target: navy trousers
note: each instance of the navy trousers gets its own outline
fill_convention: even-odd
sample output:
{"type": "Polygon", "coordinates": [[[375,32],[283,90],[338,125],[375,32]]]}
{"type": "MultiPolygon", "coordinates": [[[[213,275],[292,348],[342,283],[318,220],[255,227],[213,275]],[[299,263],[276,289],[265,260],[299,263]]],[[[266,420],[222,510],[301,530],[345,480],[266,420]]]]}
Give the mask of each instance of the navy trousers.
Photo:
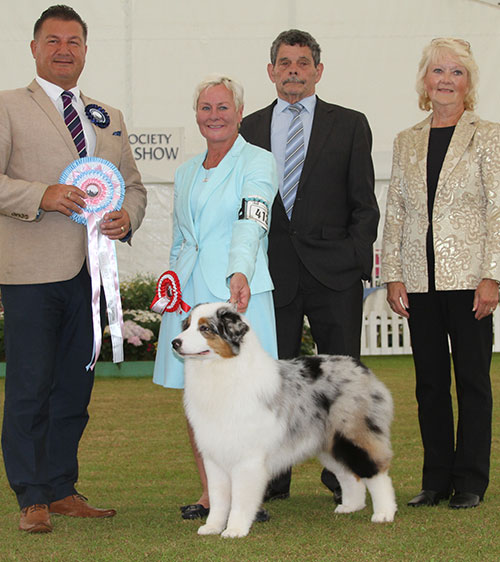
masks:
{"type": "Polygon", "coordinates": [[[492,319],[491,315],[479,321],[475,319],[472,311],[474,291],[470,290],[455,291],[437,291],[419,294],[409,293],[409,323],[416,374],[416,394],[418,405],[418,414],[424,452],[422,488],[443,492],[457,491],[474,493],[482,497],[488,487],[490,459],[492,412],[492,394],[490,376],[490,367],[492,351],[492,319]],[[453,359],[458,405],[458,418],[456,438],[454,433],[454,419],[451,395],[451,366],[448,336],[451,343],[451,354],[453,359]]]}
{"type": "Polygon", "coordinates": [[[88,421],[87,409],[94,380],[94,373],[85,369],[91,358],[93,346],[90,279],[85,265],[76,277],[68,281],[31,285],[1,285],[5,317],[6,376],[2,447],[7,476],[21,508],[35,504],[47,504],[75,493],[75,484],[78,478],[77,454],[79,441],[88,421]]]}

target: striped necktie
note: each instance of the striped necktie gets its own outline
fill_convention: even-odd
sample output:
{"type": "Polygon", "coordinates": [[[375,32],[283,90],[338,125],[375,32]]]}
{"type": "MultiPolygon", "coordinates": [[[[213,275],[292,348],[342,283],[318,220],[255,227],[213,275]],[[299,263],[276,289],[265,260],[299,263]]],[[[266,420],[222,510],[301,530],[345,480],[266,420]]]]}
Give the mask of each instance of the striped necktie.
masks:
{"type": "Polygon", "coordinates": [[[63,101],[64,117],[64,121],[70,132],[80,157],[85,157],[87,154],[85,142],[85,138],[82,124],[77,112],[72,103],[73,94],[68,91],[63,91],[61,95],[63,101]]]}
{"type": "Polygon", "coordinates": [[[285,152],[285,160],[283,184],[281,194],[286,213],[290,220],[303,165],[305,156],[303,126],[300,114],[303,108],[303,104],[297,103],[287,107],[292,112],[293,116],[289,126],[285,152]]]}

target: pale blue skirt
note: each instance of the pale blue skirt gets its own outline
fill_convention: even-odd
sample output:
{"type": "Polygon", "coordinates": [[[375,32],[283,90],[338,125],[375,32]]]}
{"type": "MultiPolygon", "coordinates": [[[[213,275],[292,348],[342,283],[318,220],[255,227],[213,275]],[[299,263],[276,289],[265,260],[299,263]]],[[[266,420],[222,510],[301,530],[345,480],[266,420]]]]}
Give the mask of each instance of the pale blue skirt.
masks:
{"type": "MultiPolygon", "coordinates": [[[[168,388],[184,388],[184,361],[172,351],[171,341],[182,331],[181,323],[190,313],[164,313],[160,329],[157,352],[154,369],[153,382],[168,388]]],[[[276,331],[272,291],[252,295],[245,315],[260,341],[263,347],[272,357],[277,358],[276,331]]],[[[182,292],[182,299],[191,306],[202,303],[211,302],[217,302],[221,300],[210,292],[205,282],[201,271],[197,263],[186,286],[182,292]]]]}

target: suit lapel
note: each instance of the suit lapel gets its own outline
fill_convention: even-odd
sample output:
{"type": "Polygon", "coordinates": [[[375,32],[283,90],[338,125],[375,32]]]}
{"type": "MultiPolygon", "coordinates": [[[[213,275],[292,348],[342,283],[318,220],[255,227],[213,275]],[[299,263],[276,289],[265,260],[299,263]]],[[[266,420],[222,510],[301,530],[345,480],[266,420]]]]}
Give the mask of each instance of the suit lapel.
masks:
{"type": "MultiPolygon", "coordinates": [[[[96,126],[93,122],[89,120],[95,133],[96,137],[96,143],[95,145],[94,156],[100,154],[102,144],[104,136],[108,133],[104,129],[96,126]]],[[[83,102],[85,107],[92,103],[96,103],[96,101],[86,96],[80,91],[80,96],[83,102]]]]}
{"type": "Polygon", "coordinates": [[[179,222],[189,225],[189,230],[196,239],[193,214],[191,208],[191,196],[197,174],[200,167],[205,157],[205,153],[199,155],[192,160],[189,168],[180,180],[186,188],[178,192],[178,196],[179,200],[176,203],[176,208],[180,210],[185,216],[179,222]]]}
{"type": "MultiPolygon", "coordinates": [[[[238,157],[245,143],[242,137],[238,136],[235,142],[229,151],[218,165],[213,171],[200,193],[197,204],[194,220],[197,221],[210,198],[219,190],[224,183],[224,181],[235,165],[238,157]]],[[[205,152],[203,159],[206,155],[205,152]]],[[[204,161],[202,160],[200,164],[204,161]]]]}
{"type": "Polygon", "coordinates": [[[465,111],[457,124],[449,146],[443,163],[438,182],[438,189],[444,185],[452,172],[463,156],[468,147],[477,127],[476,123],[477,119],[473,113],[465,111]]]}
{"type": "Polygon", "coordinates": [[[416,136],[415,143],[416,157],[419,169],[423,180],[423,184],[427,186],[427,158],[429,138],[431,120],[432,116],[430,116],[414,127],[416,136]]]}
{"type": "Polygon", "coordinates": [[[328,106],[321,100],[317,98],[309,143],[308,148],[303,167],[298,188],[298,192],[314,168],[322,147],[326,141],[334,124],[334,108],[328,106]]]}
{"type": "Polygon", "coordinates": [[[275,100],[272,104],[262,110],[258,115],[258,119],[256,119],[255,134],[254,144],[263,148],[271,152],[271,125],[273,110],[278,100],[275,100]]]}
{"type": "Polygon", "coordinates": [[[76,160],[79,156],[72,137],[62,117],[51,100],[40,86],[34,79],[27,89],[32,92],[32,96],[34,100],[45,113],[54,126],[60,133],[64,141],[73,154],[76,160]]]}

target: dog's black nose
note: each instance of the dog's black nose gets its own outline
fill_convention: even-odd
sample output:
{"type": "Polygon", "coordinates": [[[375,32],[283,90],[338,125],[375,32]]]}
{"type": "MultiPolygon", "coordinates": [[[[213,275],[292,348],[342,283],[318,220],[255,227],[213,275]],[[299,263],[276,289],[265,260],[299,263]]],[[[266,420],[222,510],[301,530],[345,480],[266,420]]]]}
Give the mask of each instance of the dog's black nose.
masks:
{"type": "Polygon", "coordinates": [[[182,341],[178,338],[177,338],[173,340],[172,341],[171,343],[174,350],[178,350],[181,346],[182,345],[182,341]]]}

